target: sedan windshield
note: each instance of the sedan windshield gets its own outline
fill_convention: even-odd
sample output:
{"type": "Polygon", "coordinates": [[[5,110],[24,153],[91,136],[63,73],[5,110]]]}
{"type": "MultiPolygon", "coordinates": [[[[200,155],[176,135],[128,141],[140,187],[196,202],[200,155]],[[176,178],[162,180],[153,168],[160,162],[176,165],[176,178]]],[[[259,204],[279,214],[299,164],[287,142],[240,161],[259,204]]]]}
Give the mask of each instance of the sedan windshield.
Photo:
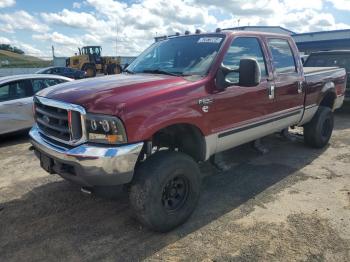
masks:
{"type": "Polygon", "coordinates": [[[134,73],[143,73],[164,74],[184,76],[195,75],[206,75],[215,57],[219,50],[225,36],[211,35],[190,35],[192,36],[176,37],[161,41],[154,44],[143,52],[140,56],[131,63],[127,69],[127,72],[134,73]]]}

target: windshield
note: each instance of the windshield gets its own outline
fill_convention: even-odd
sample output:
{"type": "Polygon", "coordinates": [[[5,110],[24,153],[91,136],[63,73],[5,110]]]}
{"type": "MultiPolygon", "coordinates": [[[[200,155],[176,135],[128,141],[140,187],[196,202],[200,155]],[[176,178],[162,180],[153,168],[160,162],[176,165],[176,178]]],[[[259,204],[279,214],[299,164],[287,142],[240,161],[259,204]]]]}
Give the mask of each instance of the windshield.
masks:
{"type": "Polygon", "coordinates": [[[143,52],[140,56],[131,63],[127,69],[127,71],[135,73],[153,73],[181,75],[206,75],[215,57],[219,50],[224,38],[224,35],[192,35],[194,36],[178,37],[169,39],[158,42],[154,44],[143,52]]]}
{"type": "Polygon", "coordinates": [[[100,55],[101,51],[101,48],[99,47],[83,47],[83,54],[95,54],[100,55]]]}

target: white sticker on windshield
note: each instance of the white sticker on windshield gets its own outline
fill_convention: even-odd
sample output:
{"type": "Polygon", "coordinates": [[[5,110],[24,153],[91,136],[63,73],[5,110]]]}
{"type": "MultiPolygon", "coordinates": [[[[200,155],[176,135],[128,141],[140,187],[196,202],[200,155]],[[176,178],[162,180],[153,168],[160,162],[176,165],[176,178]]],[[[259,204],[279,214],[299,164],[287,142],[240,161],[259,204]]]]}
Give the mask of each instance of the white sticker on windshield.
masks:
{"type": "Polygon", "coordinates": [[[217,44],[221,42],[222,40],[222,38],[220,37],[203,37],[199,39],[198,42],[199,43],[212,43],[217,44]]]}

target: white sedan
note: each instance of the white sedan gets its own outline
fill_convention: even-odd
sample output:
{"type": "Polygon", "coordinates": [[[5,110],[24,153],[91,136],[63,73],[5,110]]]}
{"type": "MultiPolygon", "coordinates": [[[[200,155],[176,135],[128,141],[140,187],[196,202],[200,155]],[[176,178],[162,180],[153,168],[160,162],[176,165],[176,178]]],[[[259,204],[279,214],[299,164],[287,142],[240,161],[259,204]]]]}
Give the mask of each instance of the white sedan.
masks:
{"type": "Polygon", "coordinates": [[[42,74],[29,74],[27,75],[19,75],[4,77],[0,77],[0,135],[7,133],[18,131],[30,128],[34,122],[32,110],[33,100],[33,95],[39,91],[47,87],[70,81],[73,79],[61,76],[42,74]]]}

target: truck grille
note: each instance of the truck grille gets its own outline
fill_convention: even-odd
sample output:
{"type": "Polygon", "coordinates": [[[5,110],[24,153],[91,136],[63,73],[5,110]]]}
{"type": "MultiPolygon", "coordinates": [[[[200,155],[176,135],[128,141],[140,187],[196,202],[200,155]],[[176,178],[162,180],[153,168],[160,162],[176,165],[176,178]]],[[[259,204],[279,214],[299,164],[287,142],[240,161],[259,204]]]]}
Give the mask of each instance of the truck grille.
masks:
{"type": "Polygon", "coordinates": [[[84,142],[85,138],[84,125],[84,121],[85,111],[80,107],[76,105],[73,105],[44,98],[35,97],[34,99],[35,119],[41,133],[46,136],[50,138],[58,141],[64,143],[73,145],[80,142],[84,142]]]}

